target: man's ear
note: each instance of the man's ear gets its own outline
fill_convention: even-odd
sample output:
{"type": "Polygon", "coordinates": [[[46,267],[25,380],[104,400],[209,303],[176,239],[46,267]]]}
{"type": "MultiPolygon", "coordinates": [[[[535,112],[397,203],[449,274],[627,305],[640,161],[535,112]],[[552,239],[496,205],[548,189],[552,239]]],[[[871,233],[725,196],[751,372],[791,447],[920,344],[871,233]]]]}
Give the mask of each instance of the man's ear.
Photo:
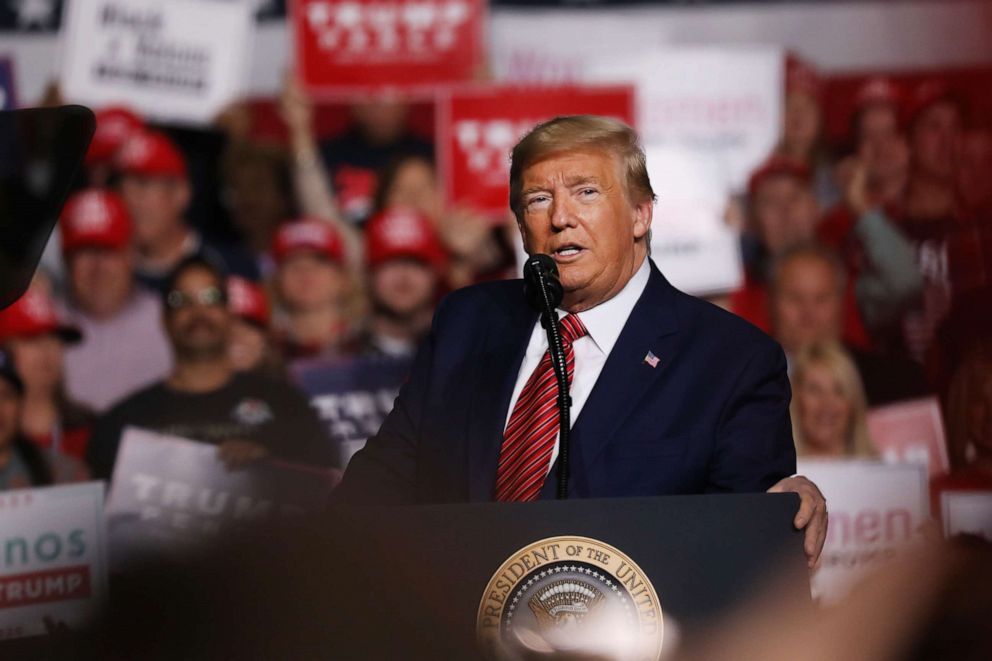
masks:
{"type": "Polygon", "coordinates": [[[639,240],[646,236],[650,229],[653,216],[654,202],[649,197],[635,204],[633,208],[633,232],[635,240],[639,240]]]}

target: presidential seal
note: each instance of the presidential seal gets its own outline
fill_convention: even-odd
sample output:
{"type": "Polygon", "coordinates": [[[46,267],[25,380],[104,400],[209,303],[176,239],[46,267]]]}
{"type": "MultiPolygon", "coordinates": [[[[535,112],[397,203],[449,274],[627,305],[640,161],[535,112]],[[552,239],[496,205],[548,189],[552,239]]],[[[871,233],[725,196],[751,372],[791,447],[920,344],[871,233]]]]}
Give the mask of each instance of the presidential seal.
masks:
{"type": "Polygon", "coordinates": [[[647,576],[631,559],[614,547],[590,538],[563,536],[538,541],[516,552],[499,567],[486,588],[477,615],[477,632],[481,645],[490,654],[500,656],[501,650],[524,647],[537,651],[566,651],[606,655],[610,658],[638,661],[656,660],[660,655],[664,633],[662,610],[656,593],[647,576]]]}

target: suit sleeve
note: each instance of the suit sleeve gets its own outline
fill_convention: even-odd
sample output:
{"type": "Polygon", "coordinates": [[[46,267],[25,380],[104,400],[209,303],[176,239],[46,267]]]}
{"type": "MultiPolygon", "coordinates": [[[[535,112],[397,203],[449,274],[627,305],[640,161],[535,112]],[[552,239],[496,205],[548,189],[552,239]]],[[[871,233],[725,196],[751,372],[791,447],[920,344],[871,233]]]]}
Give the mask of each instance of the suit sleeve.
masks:
{"type": "Polygon", "coordinates": [[[394,505],[415,503],[418,438],[429,386],[438,319],[441,313],[440,307],[434,320],[434,328],[418,350],[407,382],[402,386],[391,410],[377,434],[369,439],[363,449],[356,453],[349,462],[342,481],[333,494],[332,502],[339,504],[394,505]]]}
{"type": "Polygon", "coordinates": [[[777,343],[763,342],[745,364],[720,415],[716,432],[715,445],[708,472],[706,492],[760,492],[766,490],[782,479],[795,473],[796,458],[789,409],[791,393],[784,353],[777,343]]]}

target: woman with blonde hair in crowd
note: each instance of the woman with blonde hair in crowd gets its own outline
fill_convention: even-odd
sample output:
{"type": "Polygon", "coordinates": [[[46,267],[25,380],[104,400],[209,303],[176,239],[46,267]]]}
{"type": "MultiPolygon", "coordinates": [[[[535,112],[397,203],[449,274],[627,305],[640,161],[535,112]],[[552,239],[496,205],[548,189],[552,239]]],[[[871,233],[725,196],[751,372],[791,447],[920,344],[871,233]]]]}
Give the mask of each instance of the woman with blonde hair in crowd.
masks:
{"type": "Polygon", "coordinates": [[[791,410],[794,437],[798,455],[807,457],[864,458],[872,457],[876,454],[870,442],[866,421],[867,404],[863,385],[854,362],[840,344],[832,343],[814,343],[798,353],[791,368],[791,380],[793,391],[791,410]]]}

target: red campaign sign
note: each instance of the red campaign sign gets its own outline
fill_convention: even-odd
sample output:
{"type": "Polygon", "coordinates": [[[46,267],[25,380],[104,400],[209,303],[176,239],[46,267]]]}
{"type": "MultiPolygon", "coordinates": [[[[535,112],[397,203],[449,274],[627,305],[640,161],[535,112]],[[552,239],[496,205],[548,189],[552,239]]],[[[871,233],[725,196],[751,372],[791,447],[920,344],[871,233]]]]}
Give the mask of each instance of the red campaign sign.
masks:
{"type": "Polygon", "coordinates": [[[439,97],[437,111],[436,150],[449,204],[462,205],[483,213],[502,216],[509,211],[508,195],[509,155],[516,142],[539,122],[561,115],[592,114],[612,117],[634,125],[634,94],[632,86],[567,87],[525,87],[505,86],[453,89],[439,97]]]}
{"type": "Polygon", "coordinates": [[[333,94],[373,87],[418,88],[440,83],[464,82],[472,79],[483,62],[483,38],[487,9],[486,0],[292,0],[290,10],[294,36],[297,73],[309,92],[333,94]]]}
{"type": "Polygon", "coordinates": [[[26,606],[36,604],[87,598],[91,595],[90,567],[82,565],[22,574],[0,576],[0,609],[26,606]]]}

